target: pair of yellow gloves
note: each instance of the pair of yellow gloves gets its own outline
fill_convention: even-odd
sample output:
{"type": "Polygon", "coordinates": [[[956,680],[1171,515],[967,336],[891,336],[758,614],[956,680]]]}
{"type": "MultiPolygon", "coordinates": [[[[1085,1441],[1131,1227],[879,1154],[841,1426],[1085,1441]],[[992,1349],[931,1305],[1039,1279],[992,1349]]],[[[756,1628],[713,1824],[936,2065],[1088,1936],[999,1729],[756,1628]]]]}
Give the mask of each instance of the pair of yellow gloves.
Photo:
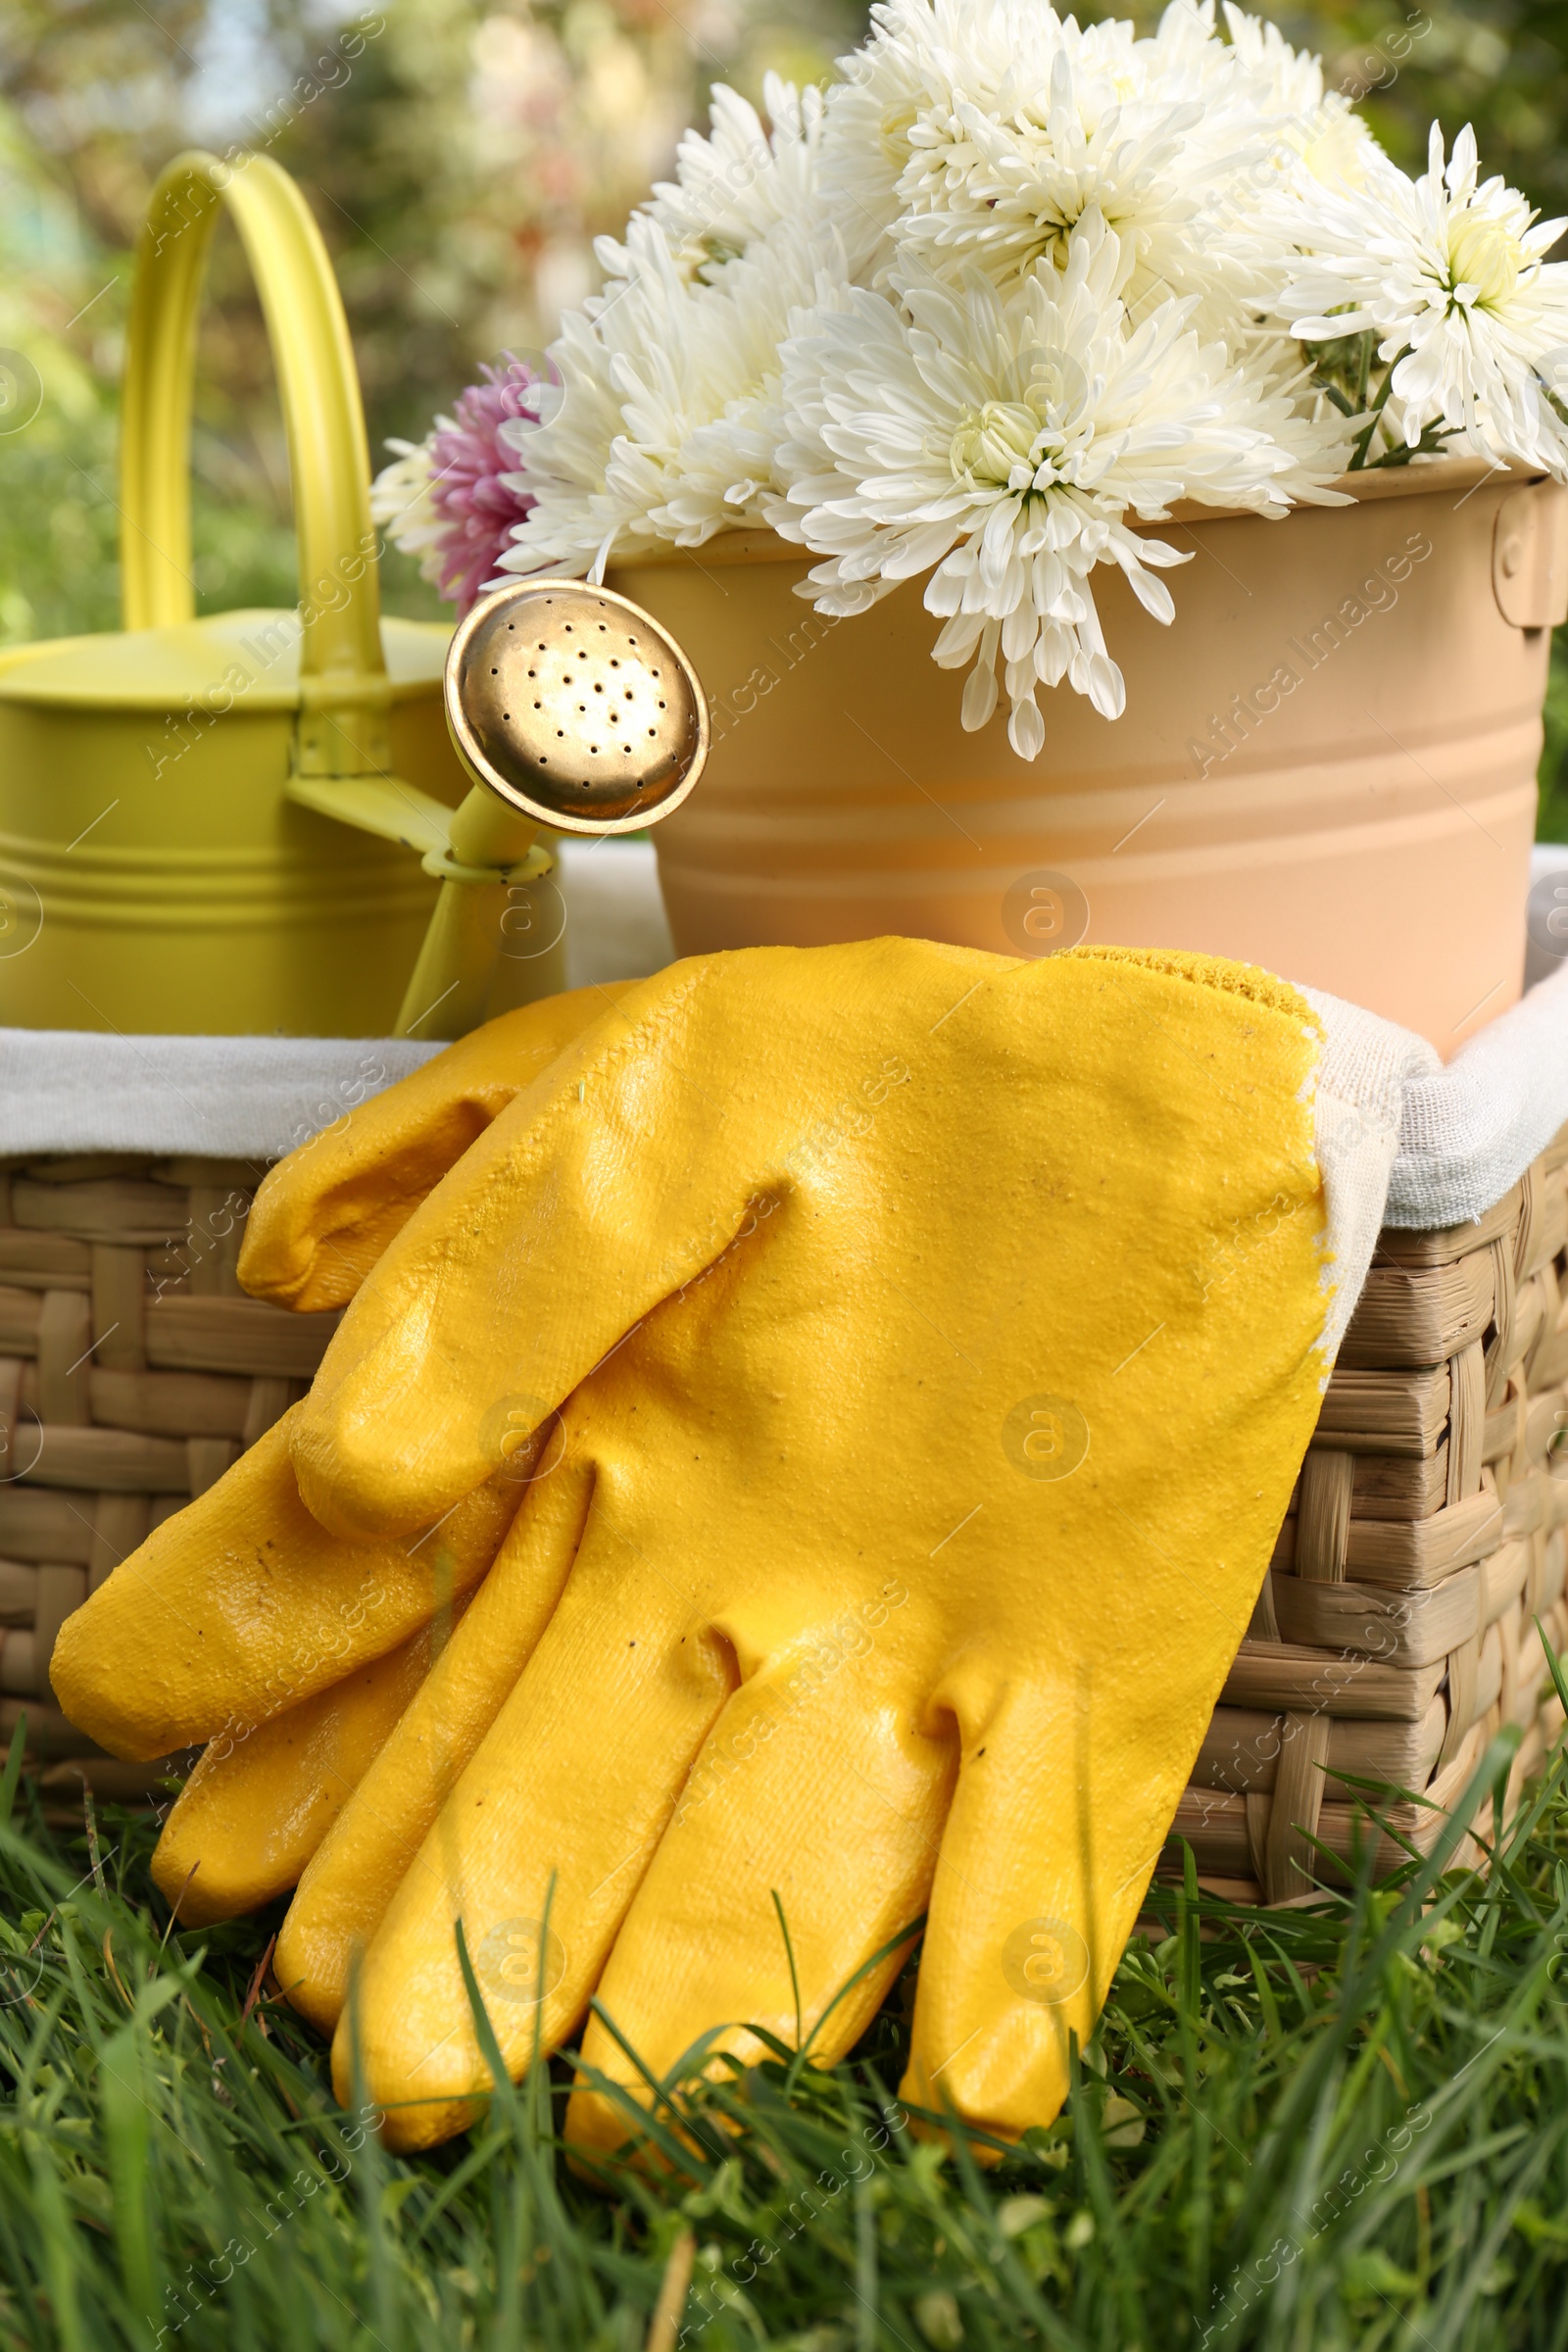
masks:
{"type": "MultiPolygon", "coordinates": [[[[302,1309],[350,1304],[312,1392],[210,1492],[157,1531],[61,1632],[52,1674],[66,1711],[122,1756],[211,1742],[166,1826],[155,1875],[188,1923],[249,1910],[298,1884],[272,1964],[287,1997],[325,2033],[347,2096],[351,1979],[368,2087],[400,2147],[431,2145],[473,2120],[488,2084],[457,1936],[512,2071],[569,2036],[597,1999],[656,2076],[707,2035],[747,2061],[762,2054],[753,2023],[830,2063],[863,2033],[926,1915],[906,2096],[1007,2137],[1053,2117],[1065,2090],[1068,2032],[1087,2040],[1256,1591],[1319,1400],[1323,1208],[1310,1102],[1321,1033],[1303,999],[1258,972],[1183,957],[1082,951],[1033,964],[919,942],[701,957],[620,990],[593,989],[504,1016],[275,1169],[256,1199],[240,1272],[252,1292],[302,1309]]],[[[624,2139],[625,2109],[584,2086],[566,2128],[585,2149],[624,2139]]],[[[619,2042],[594,2019],[583,2056],[642,2095],[619,2042]]]]}

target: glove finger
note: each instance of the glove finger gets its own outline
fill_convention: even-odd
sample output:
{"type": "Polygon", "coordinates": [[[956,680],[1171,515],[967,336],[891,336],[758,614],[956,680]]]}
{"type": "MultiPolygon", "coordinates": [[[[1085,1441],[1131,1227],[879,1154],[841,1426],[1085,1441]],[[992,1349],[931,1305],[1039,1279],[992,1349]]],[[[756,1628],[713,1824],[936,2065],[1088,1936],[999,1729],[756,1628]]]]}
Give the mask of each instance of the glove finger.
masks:
{"type": "Polygon", "coordinates": [[[735,1152],[710,1133],[702,1152],[677,1147],[677,1130],[657,1153],[648,1139],[671,1119],[666,1063],[705,988],[704,966],[677,966],[641,987],[502,1113],[416,1215],[365,1284],[329,1347],[292,1444],[302,1493],[317,1515],[348,1536],[398,1532],[429,1522],[492,1472],[515,1411],[527,1427],[561,1404],[641,1315],[722,1249],[744,1217],[748,1186],[734,1171],[735,1152]]]}
{"type": "Polygon", "coordinates": [[[460,1040],[402,1082],[365,1102],[277,1165],[258,1189],[239,1260],[240,1280],[253,1295],[305,1311],[345,1304],[413,1211],[503,1108],[634,984],[623,982],[570,992],[501,1016],[460,1040]]]}
{"type": "Polygon", "coordinates": [[[184,1927],[202,1927],[254,1910],[292,1886],[429,1672],[433,1629],[427,1628],[397,1649],[273,1720],[237,1744],[225,1737],[207,1747],[166,1822],[152,1864],[153,1878],[184,1927]]]}
{"type": "MultiPolygon", "coordinates": [[[[953,1783],[955,1741],[925,1735],[911,1724],[888,1658],[876,1652],[844,1665],[813,1692],[799,1696],[787,1666],[756,1676],[734,1695],[715,1724],[618,1936],[598,1991],[599,2002],[654,2076],[663,2078],[701,2035],[720,2028],[715,2046],[753,2064],[766,2053],[753,2022],[792,2045],[804,2034],[816,2064],[833,2064],[865,2031],[908,1952],[904,1942],[851,1986],[858,1971],[923,1911],[953,1783]],[[789,1933],[788,1948],[773,1898],[776,1892],[789,1933]]],[[[633,2129],[625,2106],[601,2089],[578,2088],[567,2108],[566,2138],[581,2149],[610,2150],[633,2129]]],[[[597,2016],[582,2041],[584,2061],[646,2104],[646,2086],[597,2016]]]]}
{"type": "Polygon", "coordinates": [[[617,1544],[597,1541],[591,1519],[584,1552],[547,1633],[393,1896],[333,2040],[334,2082],[345,2099],[353,2089],[352,2035],[358,2026],[366,2095],[387,2112],[387,2143],[407,2150],[434,2144],[469,2124],[491,2079],[478,2043],[455,1939],[459,1920],[506,2067],[520,2076],[536,2050],[554,2049],[582,2014],[627,1906],[667,1823],[692,1761],[734,1683],[733,1655],[675,1587],[617,1544]]]}
{"type": "Polygon", "coordinates": [[[141,1761],[221,1736],[250,1732],[405,1642],[483,1577],[515,1508],[519,1488],[503,1477],[473,1493],[423,1538],[353,1544],[326,1533],[301,1502],[288,1448],[296,1405],[202,1496],[157,1529],[62,1626],[49,1668],[53,1687],[67,1715],[116,1755],[141,1761]]]}
{"type": "Polygon", "coordinates": [[[1088,2046],[1216,1693],[1193,1690],[1175,1670],[1155,1694],[1158,1674],[1150,1674],[1143,1707],[1095,1710],[1093,1685],[1052,1690],[1045,1676],[1008,1685],[998,1672],[995,1702],[970,1714],[955,1798],[942,1841],[922,1951],[910,2054],[901,2096],[935,2109],[951,2103],[962,2119],[1005,2139],[1052,2120],[1067,2092],[1069,2034],[1088,2046]]]}
{"type": "MultiPolygon", "coordinates": [[[[507,1430],[538,1425],[662,1301],[695,1279],[781,1205],[824,1122],[820,1103],[852,1079],[844,1043],[850,991],[874,996],[876,971],[902,982],[901,1020],[944,1018],[963,981],[1004,968],[996,957],[930,947],[914,978],[899,953],[877,967],[864,950],[758,950],[680,962],[635,989],[498,1117],[409,1223],[367,1280],[330,1344],[293,1443],[302,1494],[318,1518],[348,1535],[397,1531],[426,1523],[492,1472],[507,1430]]],[[[845,1093],[835,1112],[852,1130],[870,1117],[845,1093]]]]}
{"type": "Polygon", "coordinates": [[[390,1902],[453,1788],[502,1708],[551,1617],[580,1539],[592,1483],[587,1465],[573,1464],[545,1479],[529,1494],[459,1631],[309,1861],[279,1935],[272,1971],[293,2006],[326,2035],[338,2023],[355,1962],[370,1944],[390,1902]]]}

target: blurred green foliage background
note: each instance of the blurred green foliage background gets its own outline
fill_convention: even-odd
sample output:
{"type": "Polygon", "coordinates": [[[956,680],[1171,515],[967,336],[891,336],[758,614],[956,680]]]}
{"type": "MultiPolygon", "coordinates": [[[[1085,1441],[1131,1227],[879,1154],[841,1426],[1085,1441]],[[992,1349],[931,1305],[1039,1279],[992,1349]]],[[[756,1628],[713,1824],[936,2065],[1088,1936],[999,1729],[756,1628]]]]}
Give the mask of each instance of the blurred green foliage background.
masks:
{"type": "MultiPolygon", "coordinates": [[[[393,0],[380,10],[290,0],[0,0],[0,346],[23,351],[44,380],[44,406],[26,429],[0,437],[0,642],[116,625],[115,404],[133,243],[155,173],[183,145],[264,149],[303,183],[331,250],[352,322],[376,461],[389,433],[419,437],[485,359],[541,344],[596,280],[591,238],[620,227],[720,78],[759,94],[766,70],[818,78],[860,27],[858,12],[832,0],[393,0]]],[[[285,449],[262,319],[232,229],[218,227],[200,353],[195,446],[197,580],[203,608],[295,601],[285,449]]],[[[391,556],[386,586],[392,609],[423,613],[441,610],[409,562],[391,556]]]]}
{"type": "MultiPolygon", "coordinates": [[[[418,437],[485,359],[541,343],[595,281],[592,236],[618,228],[720,78],[759,98],[766,70],[818,79],[865,28],[857,0],[395,0],[367,12],[336,0],[0,0],[0,345],[24,352],[43,381],[43,406],[25,429],[0,435],[0,643],[116,624],[115,394],[134,235],[154,173],[182,144],[264,147],[303,182],[333,254],[350,313],[375,455],[391,433],[418,437]]],[[[1449,135],[1473,122],[1485,159],[1550,214],[1568,213],[1568,0],[1316,0],[1304,7],[1266,7],[1292,38],[1322,50],[1332,80],[1357,99],[1391,152],[1418,170],[1434,117],[1449,135]]],[[[195,444],[197,580],[204,608],[294,602],[286,458],[265,333],[231,230],[220,226],[202,338],[195,444]]],[[[1568,648],[1558,648],[1543,770],[1543,833],[1568,838],[1568,648]]],[[[385,569],[388,606],[413,614],[440,610],[409,560],[390,555],[385,569]]]]}

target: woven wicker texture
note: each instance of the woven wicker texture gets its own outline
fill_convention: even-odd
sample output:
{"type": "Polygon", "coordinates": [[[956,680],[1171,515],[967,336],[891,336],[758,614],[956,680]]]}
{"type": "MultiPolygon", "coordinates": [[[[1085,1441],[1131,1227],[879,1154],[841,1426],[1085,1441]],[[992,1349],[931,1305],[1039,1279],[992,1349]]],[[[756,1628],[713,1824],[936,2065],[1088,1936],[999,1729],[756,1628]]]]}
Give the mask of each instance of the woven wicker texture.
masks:
{"type": "MultiPolygon", "coordinates": [[[[1261,1596],[1176,1819],[1205,1880],[1243,1900],[1278,1903],[1308,1891],[1301,1864],[1324,1871],[1314,1839],[1347,1861],[1369,1830],[1346,1778],[1394,1784],[1430,1801],[1379,1807],[1416,1846],[1428,1851],[1493,1730],[1512,1720],[1527,1730],[1515,1777],[1529,1771],[1561,1722],[1532,1620],[1539,1614],[1557,1647],[1568,1639],[1568,1462],[1555,1474],[1553,1445],[1568,1423],[1568,1131],[1483,1221],[1441,1234],[1386,1231],[1333,1377],[1261,1596]]],[[[149,1531],[209,1486],[306,1390],[338,1318],[293,1315],[242,1296],[234,1268],[259,1163],[103,1158],[34,1160],[0,1172],[0,1736],[8,1741],[24,1707],[28,1746],[47,1788],[63,1796],[84,1777],[105,1797],[135,1797],[157,1786],[161,1771],[106,1759],[51,1703],[47,1665],[61,1623],[149,1531]]],[[[1395,1868],[1403,1849],[1383,1837],[1378,1867],[1395,1868]]]]}
{"type": "Polygon", "coordinates": [[[337,1316],[298,1316],[243,1297],[234,1272],[244,1221],[264,1165],[212,1159],[49,1158],[0,1169],[0,1736],[8,1742],[24,1709],[28,1747],[48,1789],[73,1788],[84,1774],[101,1795],[133,1798],[158,1784],[160,1770],[106,1759],[52,1704],[47,1665],[62,1622],[156,1526],[207,1488],[307,1390],[337,1316]]]}
{"type": "Polygon", "coordinates": [[[1568,1633],[1568,1463],[1554,1457],[1568,1419],[1568,1130],[1512,1192],[1480,1221],[1440,1233],[1385,1230],[1341,1353],[1260,1597],[1176,1818],[1205,1881],[1244,1901],[1284,1902],[1308,1894],[1307,1869],[1320,1878],[1376,1836],[1380,1876],[1407,1857],[1396,1838],[1369,1831],[1366,1802],[1416,1848],[1428,1853],[1490,1738],[1505,1722],[1525,1728],[1513,1787],[1535,1767],[1562,1722],[1534,1620],[1560,1649],[1568,1633]],[[1426,1802],[1356,1801],[1350,1781],[1391,1784],[1426,1802]]]}

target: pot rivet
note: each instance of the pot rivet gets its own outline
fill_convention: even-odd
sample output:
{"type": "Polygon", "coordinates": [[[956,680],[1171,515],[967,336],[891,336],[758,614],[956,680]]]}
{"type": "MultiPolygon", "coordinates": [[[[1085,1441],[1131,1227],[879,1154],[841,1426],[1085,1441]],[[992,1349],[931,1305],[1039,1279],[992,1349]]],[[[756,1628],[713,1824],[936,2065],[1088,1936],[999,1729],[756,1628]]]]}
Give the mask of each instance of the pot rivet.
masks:
{"type": "Polygon", "coordinates": [[[1520,569],[1523,553],[1522,541],[1515,535],[1505,540],[1500,552],[1500,566],[1505,577],[1512,578],[1520,569]]]}

